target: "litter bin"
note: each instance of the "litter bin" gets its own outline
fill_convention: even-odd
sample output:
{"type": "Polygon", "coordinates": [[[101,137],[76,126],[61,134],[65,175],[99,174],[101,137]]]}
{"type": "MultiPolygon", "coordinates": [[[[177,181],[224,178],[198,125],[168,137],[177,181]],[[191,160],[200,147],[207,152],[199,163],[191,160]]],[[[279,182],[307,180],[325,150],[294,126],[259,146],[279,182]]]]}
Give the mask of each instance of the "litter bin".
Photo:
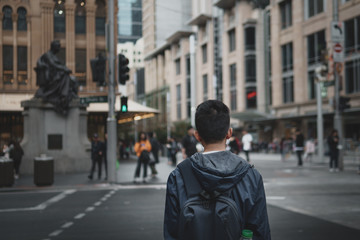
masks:
{"type": "Polygon", "coordinates": [[[34,181],[35,185],[40,186],[45,186],[52,185],[54,181],[54,161],[53,157],[47,156],[42,154],[40,157],[35,157],[34,160],[34,181]]]}
{"type": "Polygon", "coordinates": [[[0,187],[11,187],[14,183],[14,171],[13,164],[13,160],[3,156],[1,157],[0,158],[0,187]]]}

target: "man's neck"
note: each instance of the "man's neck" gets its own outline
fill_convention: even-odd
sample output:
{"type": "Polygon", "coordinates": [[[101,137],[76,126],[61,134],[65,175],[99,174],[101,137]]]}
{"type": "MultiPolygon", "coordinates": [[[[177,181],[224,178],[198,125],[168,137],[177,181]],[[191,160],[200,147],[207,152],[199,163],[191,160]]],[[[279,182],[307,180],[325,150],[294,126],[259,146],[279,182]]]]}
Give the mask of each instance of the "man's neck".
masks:
{"type": "Polygon", "coordinates": [[[222,151],[224,151],[226,150],[226,147],[225,142],[220,142],[222,143],[207,144],[203,144],[204,148],[204,152],[222,151]]]}

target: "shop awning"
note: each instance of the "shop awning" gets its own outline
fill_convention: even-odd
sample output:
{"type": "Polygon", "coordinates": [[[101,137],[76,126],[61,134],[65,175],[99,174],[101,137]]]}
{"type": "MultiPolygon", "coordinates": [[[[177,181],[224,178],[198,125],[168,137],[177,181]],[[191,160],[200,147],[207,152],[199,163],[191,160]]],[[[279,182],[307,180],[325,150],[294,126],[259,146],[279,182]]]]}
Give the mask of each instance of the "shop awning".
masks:
{"type": "MultiPolygon", "coordinates": [[[[128,99],[128,112],[126,113],[120,113],[120,96],[116,96],[115,107],[115,111],[118,112],[118,124],[120,124],[133,121],[154,117],[156,115],[154,114],[158,114],[161,112],[159,110],[142,105],[132,100],[128,99]]],[[[109,108],[108,103],[90,103],[88,108],[87,109],[88,112],[108,112],[109,108]]]]}

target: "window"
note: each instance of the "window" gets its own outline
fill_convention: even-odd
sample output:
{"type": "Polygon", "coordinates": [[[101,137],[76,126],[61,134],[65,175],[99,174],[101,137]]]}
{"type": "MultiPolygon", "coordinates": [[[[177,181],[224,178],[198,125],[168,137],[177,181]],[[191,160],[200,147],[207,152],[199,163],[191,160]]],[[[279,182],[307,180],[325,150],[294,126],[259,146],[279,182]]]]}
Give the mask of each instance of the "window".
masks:
{"type": "Polygon", "coordinates": [[[315,77],[315,73],[314,71],[317,65],[321,62],[321,58],[324,50],[325,51],[326,51],[326,47],[325,30],[324,30],[317,32],[308,36],[307,39],[307,43],[308,47],[307,49],[308,57],[307,55],[308,69],[308,95],[309,99],[315,99],[316,95],[315,77]]]}
{"type": "Polygon", "coordinates": [[[76,49],[75,52],[75,73],[76,71],[75,76],[76,76],[80,86],[86,86],[86,49],[76,49]]]}
{"type": "Polygon", "coordinates": [[[360,16],[357,17],[347,21],[346,20],[344,26],[345,28],[345,53],[348,55],[360,50],[360,16]]]}
{"type": "Polygon", "coordinates": [[[245,81],[248,82],[256,82],[256,56],[254,55],[249,55],[245,57],[245,81]]]}
{"type": "Polygon", "coordinates": [[[318,14],[323,12],[325,8],[324,3],[325,5],[325,1],[323,0],[305,0],[305,18],[307,19],[312,17],[318,14]]]}
{"type": "Polygon", "coordinates": [[[232,64],[231,66],[230,64],[230,109],[232,110],[236,110],[237,108],[237,97],[236,84],[237,86],[236,79],[236,64],[232,64]]]}
{"type": "Polygon", "coordinates": [[[179,58],[175,60],[176,74],[176,75],[180,75],[181,71],[180,58],[179,58]]]}
{"type": "Polygon", "coordinates": [[[190,57],[188,54],[186,57],[186,88],[187,92],[186,92],[187,110],[187,115],[190,119],[191,115],[191,66],[190,57]]]}
{"type": "Polygon", "coordinates": [[[77,4],[75,12],[75,33],[78,34],[86,34],[86,15],[85,6],[83,0],[76,0],[76,4],[77,4]]]}
{"type": "Polygon", "coordinates": [[[280,3],[281,19],[281,28],[284,29],[289,27],[292,26],[292,2],[291,0],[287,0],[280,3]]]}
{"type": "Polygon", "coordinates": [[[96,0],[96,4],[97,6],[96,11],[95,28],[96,36],[105,36],[105,32],[106,14],[106,4],[104,0],[96,0]]]}
{"type": "Polygon", "coordinates": [[[209,100],[208,99],[208,75],[206,74],[204,74],[202,78],[203,80],[203,101],[209,100]]]}
{"type": "Polygon", "coordinates": [[[360,92],[360,57],[357,58],[357,59],[350,61],[346,62],[345,65],[345,74],[346,92],[348,94],[353,93],[360,92]]]}
{"type": "Polygon", "coordinates": [[[180,120],[181,118],[181,85],[179,84],[177,85],[176,86],[176,94],[177,110],[177,119],[180,120]]]}
{"type": "Polygon", "coordinates": [[[319,63],[321,60],[322,52],[325,51],[326,51],[326,47],[325,30],[324,30],[317,32],[308,36],[307,38],[308,50],[308,64],[310,64],[319,63]]]}
{"type": "Polygon", "coordinates": [[[3,57],[2,55],[3,63],[3,83],[6,84],[12,84],[13,82],[13,46],[9,45],[3,45],[3,57]]]}
{"type": "Polygon", "coordinates": [[[316,85],[315,85],[316,83],[315,78],[316,78],[314,70],[312,70],[308,72],[308,91],[309,99],[315,99],[316,97],[316,85]]]}
{"type": "Polygon", "coordinates": [[[282,46],[282,70],[283,72],[292,71],[293,67],[293,58],[292,43],[289,43],[282,46]]]}
{"type": "Polygon", "coordinates": [[[27,13],[25,8],[21,7],[19,9],[18,7],[17,14],[18,12],[17,29],[19,31],[27,31],[27,27],[26,14],[27,13]]]}
{"type": "Polygon", "coordinates": [[[256,44],[255,27],[253,26],[249,26],[245,28],[245,50],[255,50],[256,48],[256,44]]]}
{"type": "Polygon", "coordinates": [[[229,42],[229,52],[231,52],[235,50],[236,48],[236,40],[235,29],[233,29],[228,32],[229,42]]]}
{"type": "Polygon", "coordinates": [[[360,47],[360,16],[349,20],[345,22],[345,52],[349,59],[345,63],[345,80],[346,90],[345,88],[346,93],[353,93],[360,92],[360,53],[359,55],[360,47]]]}
{"type": "Polygon", "coordinates": [[[292,43],[289,43],[282,46],[282,72],[283,92],[283,103],[289,103],[294,101],[293,80],[293,62],[292,43]]]}
{"type": "Polygon", "coordinates": [[[17,60],[18,58],[17,65],[17,69],[18,73],[17,76],[18,80],[18,84],[23,85],[27,84],[27,47],[25,46],[18,46],[17,49],[17,60]]]}
{"type": "Polygon", "coordinates": [[[8,6],[4,6],[2,10],[3,16],[2,23],[2,29],[5,30],[11,30],[13,29],[12,16],[12,8],[8,6]]]}
{"type": "Polygon", "coordinates": [[[289,77],[283,77],[283,102],[286,103],[290,103],[294,101],[293,83],[293,77],[291,76],[289,77]]]}
{"type": "Polygon", "coordinates": [[[203,63],[207,63],[207,44],[203,44],[205,45],[202,45],[202,61],[203,63]]]}
{"type": "Polygon", "coordinates": [[[257,94],[256,87],[247,87],[246,90],[246,105],[247,109],[255,108],[257,107],[257,103],[256,98],[257,94]]]}
{"type": "Polygon", "coordinates": [[[54,12],[54,32],[57,33],[65,33],[65,25],[66,27],[65,20],[65,12],[64,1],[54,1],[56,2],[54,12]]]}

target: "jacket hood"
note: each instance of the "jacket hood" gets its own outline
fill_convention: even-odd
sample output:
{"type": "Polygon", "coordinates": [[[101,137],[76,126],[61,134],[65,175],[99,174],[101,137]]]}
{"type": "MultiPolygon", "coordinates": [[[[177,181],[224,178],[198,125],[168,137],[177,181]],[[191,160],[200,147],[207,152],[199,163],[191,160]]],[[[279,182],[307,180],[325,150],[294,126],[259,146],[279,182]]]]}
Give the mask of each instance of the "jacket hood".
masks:
{"type": "Polygon", "coordinates": [[[246,174],[250,166],[245,160],[229,151],[221,151],[217,152],[208,154],[196,153],[190,157],[195,176],[205,190],[209,192],[215,191],[223,192],[231,188],[241,180],[246,174]]]}

